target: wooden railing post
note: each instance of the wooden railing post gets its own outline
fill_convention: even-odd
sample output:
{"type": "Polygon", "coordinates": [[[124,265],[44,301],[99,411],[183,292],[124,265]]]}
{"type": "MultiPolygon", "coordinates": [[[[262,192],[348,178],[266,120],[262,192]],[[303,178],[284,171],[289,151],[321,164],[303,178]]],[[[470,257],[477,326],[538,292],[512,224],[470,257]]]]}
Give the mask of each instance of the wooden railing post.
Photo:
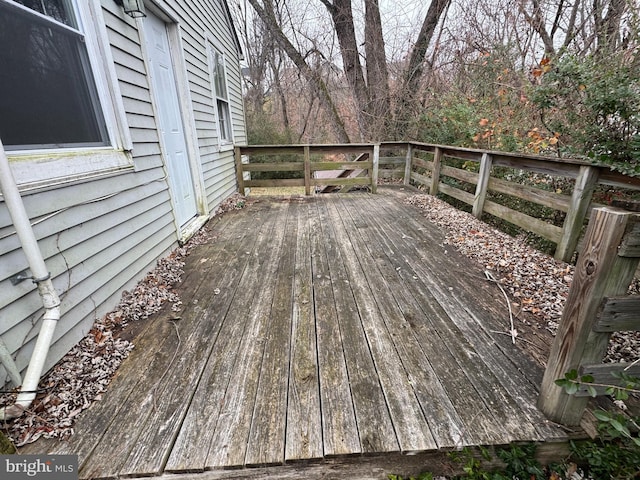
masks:
{"type": "Polygon", "coordinates": [[[244,175],[242,163],[242,159],[241,150],[237,145],[234,149],[234,155],[236,170],[236,175],[238,187],[238,191],[241,195],[245,195],[244,179],[244,175]]]}
{"type": "Polygon", "coordinates": [[[583,248],[579,255],[573,280],[560,323],[551,351],[542,383],[538,406],[552,421],[569,425],[578,425],[589,398],[568,395],[563,389],[555,384],[555,380],[564,377],[565,373],[574,369],[578,370],[581,365],[601,362],[606,351],[610,333],[596,333],[593,328],[599,311],[605,297],[612,297],[626,293],[638,263],[638,259],[620,256],[620,245],[624,245],[623,239],[628,226],[633,224],[638,220],[638,216],[622,210],[607,208],[598,208],[593,211],[587,230],[583,248]]]}
{"type": "Polygon", "coordinates": [[[311,195],[311,176],[310,153],[310,146],[305,144],[304,149],[304,175],[305,195],[311,195]]]}
{"type": "Polygon", "coordinates": [[[480,167],[478,181],[475,192],[474,202],[472,208],[472,214],[479,219],[481,218],[487,193],[487,189],[491,171],[493,159],[492,156],[487,153],[483,153],[480,163],[480,167]]]}
{"type": "Polygon", "coordinates": [[[410,186],[413,154],[413,147],[411,143],[407,144],[407,149],[405,163],[404,179],[403,182],[405,186],[410,186]]]}
{"type": "Polygon", "coordinates": [[[379,166],[380,148],[380,143],[374,144],[373,151],[373,156],[371,178],[371,190],[373,194],[377,193],[378,173],[379,166]]]}
{"type": "Polygon", "coordinates": [[[435,147],[434,157],[433,164],[433,169],[431,173],[431,184],[429,193],[434,196],[438,194],[440,174],[442,157],[442,151],[439,147],[435,147]]]}
{"type": "Polygon", "coordinates": [[[568,211],[563,226],[561,241],[556,245],[555,258],[566,262],[570,261],[576,249],[586,215],[593,196],[593,192],[598,181],[599,169],[589,166],[581,166],[578,176],[576,179],[568,211]]]}

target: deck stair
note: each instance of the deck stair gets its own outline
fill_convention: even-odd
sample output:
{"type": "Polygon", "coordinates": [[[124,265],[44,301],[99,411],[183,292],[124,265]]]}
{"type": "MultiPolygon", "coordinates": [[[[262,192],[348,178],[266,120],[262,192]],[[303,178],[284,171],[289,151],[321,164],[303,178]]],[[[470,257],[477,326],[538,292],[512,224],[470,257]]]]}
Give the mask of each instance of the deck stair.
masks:
{"type": "MultiPolygon", "coordinates": [[[[366,170],[362,169],[349,169],[347,170],[340,170],[318,171],[315,172],[315,179],[324,178],[354,178],[365,174],[366,170]]],[[[317,187],[316,193],[330,193],[339,191],[344,187],[337,185],[327,185],[325,186],[317,187]]],[[[365,161],[369,159],[369,153],[361,153],[355,160],[356,162],[361,161],[365,161]]]]}

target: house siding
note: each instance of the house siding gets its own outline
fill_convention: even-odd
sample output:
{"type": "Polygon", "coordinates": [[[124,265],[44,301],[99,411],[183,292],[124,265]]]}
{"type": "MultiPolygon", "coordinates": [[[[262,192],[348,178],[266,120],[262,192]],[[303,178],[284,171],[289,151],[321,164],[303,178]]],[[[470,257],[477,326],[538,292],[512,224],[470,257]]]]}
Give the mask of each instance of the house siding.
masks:
{"type": "MultiPolygon", "coordinates": [[[[102,15],[126,121],[132,144],[133,167],[122,171],[44,189],[23,192],[23,200],[55,287],[61,298],[61,316],[46,365],[49,369],[90,330],[95,320],[114,308],[124,290],[130,289],[154,267],[156,262],[177,246],[178,236],[159,140],[157,125],[137,21],[123,14],[122,9],[110,0],[102,0],[102,15]]],[[[207,53],[207,35],[214,37],[225,49],[234,139],[239,143],[246,143],[240,79],[239,53],[224,6],[219,0],[204,0],[192,2],[155,2],[158,8],[177,21],[182,51],[177,57],[177,68],[185,74],[183,97],[187,102],[183,107],[188,110],[185,132],[195,149],[203,205],[199,207],[201,214],[212,215],[222,200],[237,190],[233,153],[229,148],[220,150],[207,53]]],[[[33,282],[25,281],[15,286],[9,280],[28,266],[4,202],[0,203],[0,336],[13,355],[20,370],[26,370],[44,311],[33,282]]],[[[0,385],[9,380],[6,373],[0,365],[0,385]]]]}

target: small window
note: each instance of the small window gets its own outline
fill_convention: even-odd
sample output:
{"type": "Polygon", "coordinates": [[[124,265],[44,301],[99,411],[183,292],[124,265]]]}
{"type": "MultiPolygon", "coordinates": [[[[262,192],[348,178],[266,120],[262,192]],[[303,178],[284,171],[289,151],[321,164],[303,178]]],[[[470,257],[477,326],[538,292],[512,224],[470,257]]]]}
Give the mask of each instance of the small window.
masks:
{"type": "Polygon", "coordinates": [[[221,143],[228,143],[232,142],[232,138],[231,119],[228,98],[224,58],[223,54],[219,53],[216,49],[212,48],[213,78],[214,93],[216,104],[216,111],[218,119],[218,124],[221,143]]]}
{"type": "Polygon", "coordinates": [[[70,147],[108,146],[108,134],[89,62],[84,33],[80,31],[71,0],[0,0],[0,103],[0,137],[7,150],[19,150],[70,147]]]}

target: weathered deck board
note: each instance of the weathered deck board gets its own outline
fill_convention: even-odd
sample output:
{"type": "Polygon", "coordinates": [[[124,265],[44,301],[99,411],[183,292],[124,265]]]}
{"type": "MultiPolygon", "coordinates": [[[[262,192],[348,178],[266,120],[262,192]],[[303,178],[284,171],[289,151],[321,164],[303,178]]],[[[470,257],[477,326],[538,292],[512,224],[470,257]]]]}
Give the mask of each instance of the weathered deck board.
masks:
{"type": "Polygon", "coordinates": [[[343,339],[339,326],[337,309],[333,292],[328,259],[334,253],[324,240],[325,228],[316,211],[310,217],[311,247],[314,299],[318,350],[319,380],[322,415],[323,448],[325,457],[344,454],[356,454],[362,452],[351,394],[344,350],[348,345],[348,340],[343,339]]]}
{"type": "MultiPolygon", "coordinates": [[[[477,298],[475,303],[466,303],[463,309],[456,298],[463,290],[450,287],[448,291],[440,285],[425,283],[423,288],[423,279],[429,279],[433,275],[426,275],[418,269],[414,270],[409,259],[414,258],[421,253],[408,251],[405,246],[401,246],[396,232],[390,235],[396,235],[395,251],[405,256],[405,264],[397,272],[405,271],[405,276],[417,277],[415,282],[407,281],[407,288],[411,290],[418,286],[416,298],[425,310],[431,307],[446,309],[446,315],[429,316],[436,333],[448,349],[453,358],[446,362],[449,366],[454,362],[458,363],[462,375],[466,376],[480,395],[490,412],[490,418],[505,418],[504,422],[500,427],[508,430],[510,419],[521,414],[510,395],[506,394],[494,377],[492,372],[495,366],[488,363],[486,358],[478,356],[476,352],[476,340],[470,335],[476,335],[482,329],[481,324],[493,323],[491,318],[483,315],[479,307],[487,303],[487,298],[477,298]],[[464,322],[464,327],[458,326],[464,322]]],[[[532,432],[530,424],[517,424],[513,430],[530,436],[532,432]]],[[[500,300],[500,292],[496,289],[483,289],[484,296],[494,294],[494,299],[500,300]]],[[[444,262],[438,266],[438,271],[452,271],[453,265],[448,265],[444,262]]],[[[477,278],[475,283],[470,283],[467,288],[477,288],[477,278]]],[[[412,245],[414,244],[405,240],[405,244],[412,245]]]]}
{"type": "MultiPolygon", "coordinates": [[[[440,280],[432,286],[445,298],[457,299],[449,314],[454,323],[461,326],[458,333],[462,335],[481,359],[495,378],[486,384],[499,383],[501,388],[493,388],[485,398],[491,401],[492,393],[499,393],[503,398],[493,399],[495,405],[504,405],[518,414],[523,413],[530,419],[532,426],[539,432],[539,438],[548,440],[564,437],[564,433],[545,419],[535,405],[538,392],[531,378],[539,378],[542,369],[529,359],[504,336],[496,332],[508,330],[508,314],[501,292],[489,285],[482,289],[474,288],[480,282],[488,283],[486,279],[480,276],[481,270],[474,268],[461,270],[454,278],[446,274],[456,268],[457,261],[452,254],[439,256],[441,261],[437,268],[431,268],[425,278],[435,278],[440,280]],[[447,293],[442,287],[447,282],[452,285],[455,296],[447,293]],[[487,302],[486,291],[494,291],[494,296],[487,302]]],[[[532,440],[535,436],[529,425],[518,423],[512,427],[516,439],[522,436],[532,440]]],[[[410,219],[402,223],[407,226],[407,231],[417,239],[423,231],[421,224],[410,219]]],[[[380,207],[388,209],[390,214],[398,217],[403,214],[396,204],[382,201],[380,207]]],[[[390,238],[395,236],[395,242],[391,240],[396,251],[400,250],[398,246],[407,234],[386,230],[390,238]]],[[[429,245],[421,252],[417,249],[412,255],[428,255],[427,251],[433,251],[433,246],[429,245]]],[[[411,257],[410,253],[405,259],[406,264],[411,257]]],[[[408,277],[406,269],[400,270],[408,277]]],[[[452,303],[442,302],[450,307],[452,303]]],[[[421,294],[416,298],[425,298],[421,294]]],[[[431,262],[424,262],[428,267],[431,262]]],[[[512,414],[506,418],[514,418],[512,414]]]]}
{"type": "MultiPolygon", "coordinates": [[[[120,475],[142,475],[148,471],[161,471],[170,454],[177,435],[183,424],[205,366],[211,354],[222,327],[222,318],[209,315],[220,307],[222,311],[228,310],[228,306],[234,297],[234,288],[238,283],[238,272],[242,271],[243,264],[246,272],[248,262],[243,262],[242,256],[235,255],[234,261],[227,262],[227,255],[232,252],[225,250],[225,257],[218,256],[212,259],[212,268],[208,268],[208,274],[200,283],[201,288],[207,288],[207,293],[204,300],[197,305],[201,308],[200,326],[185,342],[181,349],[181,355],[172,364],[169,377],[166,381],[170,389],[161,399],[162,407],[154,409],[158,412],[151,416],[148,421],[151,428],[145,429],[147,437],[143,436],[139,437],[126,462],[120,469],[120,475]],[[163,418],[177,417],[177,425],[163,423],[163,418]],[[218,277],[220,264],[225,264],[226,276],[218,277]],[[175,405],[168,410],[172,415],[163,412],[167,405],[175,405]],[[220,293],[211,295],[210,291],[220,287],[220,293]],[[166,452],[161,456],[158,451],[166,452]]],[[[249,225],[245,225],[243,236],[250,245],[253,240],[246,233],[249,225]]],[[[234,254],[238,246],[233,243],[228,244],[234,254]]]]}
{"type": "MultiPolygon", "coordinates": [[[[221,242],[210,252],[211,256],[191,259],[201,262],[189,278],[199,300],[198,304],[185,311],[181,320],[175,322],[164,337],[159,337],[159,347],[152,361],[144,365],[143,372],[147,381],[138,383],[127,400],[126,407],[105,433],[94,452],[83,464],[80,474],[85,478],[110,478],[125,472],[130,475],[161,470],[172,445],[201,371],[211,350],[208,340],[215,337],[214,329],[219,328],[220,322],[209,321],[210,308],[215,309],[218,302],[225,300],[225,296],[212,296],[209,292],[213,288],[209,282],[211,272],[222,260],[235,253],[236,246],[231,242],[221,242]],[[114,451],[122,454],[113,456],[114,451]]],[[[238,226],[230,226],[226,233],[235,237],[250,225],[243,220],[238,226]]],[[[227,270],[231,276],[237,271],[232,261],[227,270]]]]}
{"type": "MultiPolygon", "coordinates": [[[[331,283],[337,311],[338,324],[342,335],[349,344],[344,350],[345,360],[349,378],[350,389],[357,422],[361,445],[364,452],[400,451],[393,428],[383,389],[379,382],[376,367],[369,346],[356,301],[354,290],[362,286],[350,279],[336,240],[328,229],[330,222],[316,207],[315,215],[324,226],[322,240],[327,249],[331,283]]],[[[325,344],[322,348],[331,348],[325,344]]]]}
{"type": "Polygon", "coordinates": [[[384,301],[377,302],[377,298],[383,290],[379,288],[381,279],[368,267],[369,259],[358,258],[360,248],[349,241],[347,230],[342,222],[347,216],[338,211],[330,199],[319,203],[319,217],[333,229],[332,237],[341,256],[342,261],[349,272],[348,280],[353,292],[359,314],[376,367],[378,378],[386,395],[387,405],[401,450],[405,452],[423,451],[436,448],[436,443],[432,436],[428,425],[415,396],[411,389],[409,380],[384,322],[384,315],[390,312],[382,310],[384,301]],[[328,215],[323,212],[324,208],[329,210],[328,215]]]}
{"type": "Polygon", "coordinates": [[[248,443],[245,464],[249,466],[279,464],[284,462],[288,382],[292,320],[293,286],[295,255],[290,254],[295,251],[297,243],[298,213],[298,205],[294,202],[290,207],[284,231],[284,237],[275,282],[275,290],[269,316],[269,321],[264,342],[263,357],[248,443]]]}
{"type": "Polygon", "coordinates": [[[283,210],[276,217],[271,229],[264,236],[264,242],[269,244],[268,250],[260,249],[254,253],[246,269],[247,284],[240,284],[238,291],[245,297],[233,302],[224,322],[242,324],[246,325],[240,337],[240,346],[235,354],[236,359],[223,400],[223,405],[216,424],[215,432],[210,445],[205,467],[231,466],[244,464],[248,439],[255,402],[267,328],[269,323],[271,306],[275,292],[275,281],[286,223],[287,204],[275,204],[283,210]]]}
{"type": "Polygon", "coordinates": [[[320,397],[319,391],[318,360],[316,341],[316,329],[313,288],[313,276],[311,260],[311,249],[309,221],[309,205],[304,203],[298,210],[297,224],[298,238],[295,254],[293,295],[294,299],[291,316],[292,321],[290,363],[290,372],[287,408],[286,429],[285,461],[322,458],[323,454],[320,397]]]}
{"type": "MultiPolygon", "coordinates": [[[[260,257],[257,253],[270,243],[275,221],[274,217],[268,209],[258,211],[253,223],[245,226],[247,240],[236,243],[234,252],[228,260],[233,266],[234,260],[242,262],[227,270],[230,276],[222,276],[216,284],[220,290],[220,294],[211,296],[222,301],[218,309],[211,309],[210,315],[222,322],[222,328],[212,348],[212,354],[196,390],[190,407],[166,466],[166,470],[175,471],[203,470],[206,465],[211,443],[216,430],[224,403],[231,376],[235,368],[238,349],[244,332],[249,308],[254,293],[249,288],[258,281],[259,271],[257,267],[260,257]]],[[[218,264],[218,270],[224,265],[223,261],[218,264]]],[[[237,389],[243,385],[234,385],[237,389]]]]}
{"type": "Polygon", "coordinates": [[[499,287],[485,280],[479,267],[450,252],[446,254],[442,234],[413,207],[401,204],[406,191],[384,188],[375,196],[363,192],[302,198],[260,200],[243,211],[223,216],[212,225],[213,241],[197,247],[187,259],[184,280],[179,288],[184,306],[179,320],[173,320],[169,308],[159,314],[136,339],[136,348],[124,364],[103,399],[82,416],[71,439],[46,450],[80,455],[82,479],[157,476],[169,471],[208,475],[226,468],[258,467],[325,458],[341,459],[426,452],[472,445],[500,445],[515,441],[565,440],[565,432],[546,422],[535,405],[540,368],[499,332],[509,328],[499,287]]]}
{"type": "MultiPolygon", "coordinates": [[[[99,444],[120,413],[125,411],[128,403],[136,404],[136,391],[149,391],[149,384],[144,382],[150,380],[148,366],[153,365],[163,344],[161,340],[175,335],[175,330],[170,322],[164,321],[150,325],[140,334],[136,343],[136,348],[130,357],[135,357],[135,361],[126,362],[122,365],[110,386],[110,394],[92,408],[94,415],[84,415],[77,427],[83,430],[83,437],[75,436],[68,441],[59,443],[50,449],[56,453],[77,453],[81,459],[94,458],[89,455],[99,444]],[[146,367],[141,370],[140,365],[146,367]]],[[[190,279],[196,285],[200,285],[200,279],[206,277],[207,270],[199,268],[187,271],[185,277],[190,279]]],[[[232,228],[242,226],[242,222],[228,222],[229,218],[215,223],[220,232],[230,224],[232,228]]],[[[189,293],[194,297],[199,289],[195,288],[189,293]]],[[[193,256],[200,258],[199,252],[193,256]]],[[[197,262],[196,258],[191,259],[197,262]]]]}
{"type": "MultiPolygon", "coordinates": [[[[413,271],[411,265],[416,257],[412,252],[407,254],[406,250],[414,241],[400,231],[401,241],[388,245],[383,249],[387,256],[384,262],[378,264],[385,270],[383,275],[387,280],[400,275],[401,288],[393,293],[399,297],[405,309],[406,330],[416,336],[417,340],[437,377],[442,380],[446,396],[455,407],[451,413],[456,413],[464,422],[456,428],[451,436],[458,446],[470,444],[491,444],[504,440],[504,433],[495,431],[498,427],[492,414],[485,406],[472,379],[465,376],[466,365],[464,356],[460,356],[451,351],[450,338],[456,339],[463,338],[451,320],[429,288],[423,284],[419,272],[413,271]]],[[[423,400],[423,408],[429,411],[437,401],[432,392],[427,392],[427,398],[423,400]]],[[[376,232],[381,240],[385,238],[376,226],[374,219],[369,216],[369,230],[376,232]]],[[[397,343],[403,348],[408,344],[410,336],[404,335],[399,338],[397,343]]],[[[436,425],[443,425],[437,418],[433,420],[436,425]]],[[[419,378],[420,372],[416,368],[414,375],[419,378]]],[[[446,437],[440,441],[444,444],[448,443],[446,437]]],[[[396,219],[399,212],[394,212],[396,219]]],[[[380,207],[376,211],[380,213],[380,207]]]]}

